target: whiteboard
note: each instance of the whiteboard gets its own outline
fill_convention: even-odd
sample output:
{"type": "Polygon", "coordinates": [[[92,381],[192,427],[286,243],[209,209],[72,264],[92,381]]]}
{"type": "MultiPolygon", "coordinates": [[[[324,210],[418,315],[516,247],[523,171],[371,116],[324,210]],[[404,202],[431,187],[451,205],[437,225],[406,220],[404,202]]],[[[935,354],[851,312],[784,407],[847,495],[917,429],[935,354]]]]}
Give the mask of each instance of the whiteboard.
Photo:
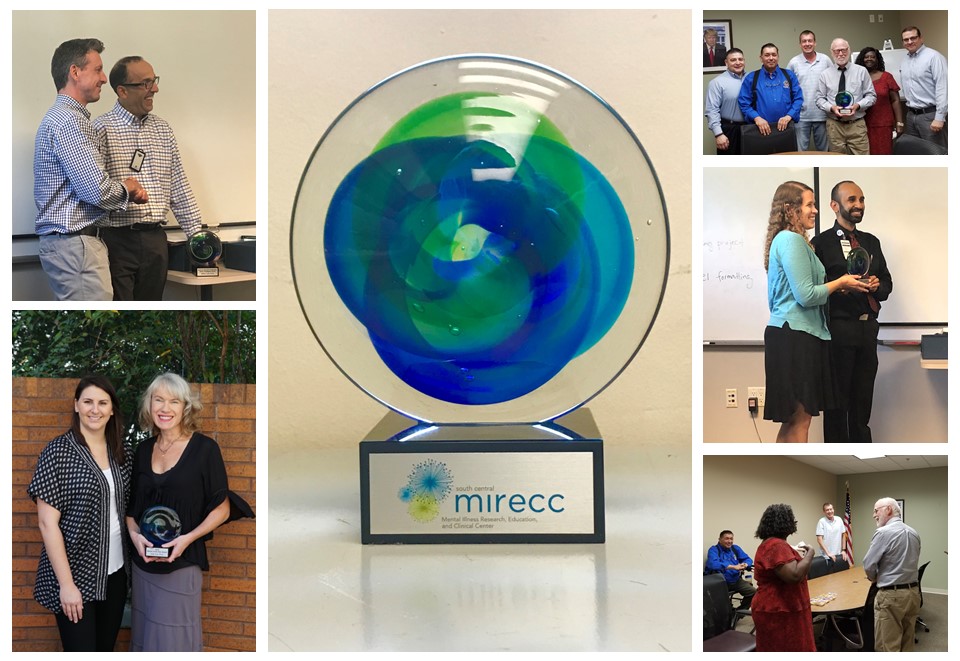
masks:
{"type": "Polygon", "coordinates": [[[768,318],[766,278],[762,260],[769,206],[777,186],[787,180],[798,180],[818,190],[819,232],[831,229],[835,216],[829,206],[831,189],[839,180],[854,180],[864,191],[866,208],[861,228],[879,237],[894,284],[893,293],[883,305],[879,318],[882,324],[947,324],[947,168],[847,168],[704,168],[703,263],[703,339],[708,342],[761,343],[768,318]]]}
{"type": "Polygon", "coordinates": [[[767,299],[766,273],[763,266],[763,253],[771,202],[776,188],[785,181],[794,180],[814,187],[814,168],[704,168],[703,221],[703,340],[742,343],[762,342],[764,329],[769,318],[767,299]]]}
{"type": "MultiPolygon", "coordinates": [[[[205,223],[252,222],[256,220],[256,11],[16,11],[12,13],[13,40],[12,95],[12,235],[34,234],[36,208],[33,196],[33,154],[36,131],[43,116],[54,103],[57,92],[50,73],[51,59],[57,46],[68,39],[94,37],[106,44],[102,56],[106,77],[115,62],[126,55],[140,55],[149,62],[161,79],[153,111],[173,127],[186,171],[205,223]]],[[[109,82],[102,87],[100,100],[87,106],[92,119],[111,110],[117,98],[109,82]]],[[[172,215],[167,219],[175,226],[172,215]]]]}

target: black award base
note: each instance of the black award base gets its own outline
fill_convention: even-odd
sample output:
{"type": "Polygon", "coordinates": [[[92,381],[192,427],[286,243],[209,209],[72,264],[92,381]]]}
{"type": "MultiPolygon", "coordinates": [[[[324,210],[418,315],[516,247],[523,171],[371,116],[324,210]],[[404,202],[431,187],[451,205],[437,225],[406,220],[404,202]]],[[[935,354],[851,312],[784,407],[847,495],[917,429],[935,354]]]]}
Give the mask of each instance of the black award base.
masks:
{"type": "Polygon", "coordinates": [[[538,425],[432,426],[422,424],[411,427],[412,421],[392,412],[388,413],[360,444],[361,536],[362,544],[603,543],[605,539],[603,465],[603,443],[589,409],[580,409],[551,422],[538,425]]]}

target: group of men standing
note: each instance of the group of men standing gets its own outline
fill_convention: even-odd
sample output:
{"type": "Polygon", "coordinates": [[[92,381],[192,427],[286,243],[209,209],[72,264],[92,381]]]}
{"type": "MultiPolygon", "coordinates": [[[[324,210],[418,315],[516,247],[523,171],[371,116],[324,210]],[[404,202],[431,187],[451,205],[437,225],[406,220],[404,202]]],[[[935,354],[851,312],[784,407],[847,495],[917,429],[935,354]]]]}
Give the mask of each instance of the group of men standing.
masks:
{"type": "Polygon", "coordinates": [[[101,88],[107,81],[101,56],[105,46],[99,39],[88,38],[65,41],[55,50],[50,67],[58,98],[43,119],[36,135],[34,157],[34,195],[37,211],[35,226],[39,239],[39,257],[58,300],[161,300],[169,262],[165,230],[167,212],[171,210],[188,236],[201,229],[201,216],[182,165],[174,133],[165,121],[151,113],[160,81],[149,62],[138,56],[122,57],[110,71],[109,81],[118,98],[113,110],[92,121],[87,105],[100,100],[101,88]]]}
{"type": "MultiPolygon", "coordinates": [[[[875,503],[873,517],[877,525],[868,550],[863,559],[863,571],[875,589],[874,606],[874,651],[912,651],[914,647],[914,629],[920,606],[919,567],[921,540],[916,530],[904,523],[899,503],[891,498],[882,498],[875,503]]],[[[723,574],[729,591],[742,595],[741,608],[748,608],[758,589],[743,576],[743,571],[754,565],[750,556],[734,543],[734,533],[728,529],[720,533],[717,544],[708,549],[705,569],[706,573],[719,572],[723,574]]],[[[841,561],[853,565],[853,559],[847,555],[847,530],[843,521],[835,515],[833,503],[823,503],[823,517],[819,519],[816,530],[819,553],[829,563],[841,561]]]]}
{"type": "MultiPolygon", "coordinates": [[[[851,62],[851,47],[845,39],[837,38],[831,44],[832,59],[816,50],[816,36],[812,30],[803,30],[799,39],[801,52],[789,61],[787,68],[779,67],[779,49],[774,43],[763,44],[760,52],[761,68],[745,74],[744,53],[738,48],[726,49],[724,63],[726,70],[710,82],[706,93],[705,112],[708,127],[715,137],[717,153],[723,155],[740,154],[740,128],[754,123],[763,137],[794,126],[798,149],[857,154],[870,154],[864,114],[878,100],[871,77],[865,67],[851,62]]],[[[946,62],[940,53],[925,46],[919,28],[912,26],[902,29],[902,44],[908,53],[899,71],[907,113],[904,133],[936,143],[946,150],[947,79],[946,62]]]]}

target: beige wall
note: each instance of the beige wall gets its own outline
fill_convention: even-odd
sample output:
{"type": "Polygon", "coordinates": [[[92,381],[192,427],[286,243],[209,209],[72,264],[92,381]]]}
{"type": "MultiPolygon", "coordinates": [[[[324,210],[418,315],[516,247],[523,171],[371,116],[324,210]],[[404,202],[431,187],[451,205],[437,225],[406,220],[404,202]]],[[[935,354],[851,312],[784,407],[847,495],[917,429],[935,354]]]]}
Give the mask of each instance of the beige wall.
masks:
{"type": "MultiPolygon", "coordinates": [[[[907,25],[917,25],[922,31],[926,44],[942,53],[949,60],[948,52],[946,11],[913,11],[870,8],[856,11],[814,11],[810,10],[772,11],[746,11],[704,10],[704,18],[732,20],[733,45],[744,51],[747,72],[760,67],[759,55],[760,47],[765,43],[775,43],[780,51],[780,65],[785,67],[791,58],[799,52],[799,33],[809,28],[817,34],[817,50],[828,55],[830,41],[837,36],[848,40],[855,51],[866,45],[882,48],[885,39],[891,39],[895,48],[902,48],[900,29],[907,25]],[[869,14],[883,14],[884,22],[869,23],[869,14]]],[[[715,144],[701,113],[700,120],[703,130],[703,154],[716,154],[715,144]]],[[[702,87],[704,95],[708,84],[716,74],[703,75],[702,87]]]]}
{"type": "Polygon", "coordinates": [[[887,496],[905,500],[905,522],[917,529],[922,541],[921,563],[931,560],[923,581],[924,590],[946,593],[947,587],[948,512],[947,507],[947,468],[933,468],[853,475],[834,475],[787,457],[729,456],[705,456],[703,460],[703,521],[702,558],[706,558],[706,549],[715,543],[720,530],[729,529],[735,532],[735,542],[752,557],[760,541],[753,537],[761,515],[767,505],[781,502],[791,505],[798,522],[798,531],[788,539],[793,545],[802,540],[815,547],[816,523],[822,515],[822,503],[832,500],[836,511],[842,513],[845,500],[845,483],[850,485],[854,554],[859,565],[868,548],[876,525],[872,518],[873,505],[879,498],[887,496]]]}
{"type": "Polygon", "coordinates": [[[346,106],[371,85],[402,68],[434,57],[467,52],[493,52],[535,60],[571,76],[604,97],[634,130],[655,167],[663,189],[671,223],[672,252],[668,287],[659,317],[643,349],[620,378],[589,405],[608,443],[678,444],[689,453],[691,370],[690,158],[691,91],[688,77],[676,72],[690,70],[689,52],[675,49],[676,43],[688,43],[692,17],[690,11],[448,11],[270,11],[270,104],[269,241],[270,450],[355,445],[386,411],[350,383],[325,356],[302,317],[292,284],[287,237],[293,200],[301,173],[320,136],[346,106]],[[650,88],[671,99],[673,131],[662,131],[662,109],[650,102],[650,88]],[[673,67],[649,67],[649,56],[658,49],[672,52],[673,67]]]}
{"type": "Polygon", "coordinates": [[[837,478],[838,499],[843,492],[844,481],[850,483],[853,536],[856,559],[861,560],[869,545],[875,526],[872,516],[873,505],[879,498],[888,497],[904,500],[904,522],[916,529],[921,538],[921,564],[927,561],[932,562],[925,571],[923,582],[924,590],[947,592],[947,581],[949,516],[947,499],[948,487],[948,468],[927,468],[914,470],[842,476],[837,478]]]}
{"type": "MultiPolygon", "coordinates": [[[[903,442],[908,443],[932,442],[947,443],[947,370],[928,370],[920,367],[919,349],[915,347],[877,347],[880,365],[874,391],[874,405],[870,425],[875,443],[903,442]]],[[[703,350],[703,442],[736,442],[759,443],[758,434],[764,443],[774,443],[780,425],[763,420],[761,410],[756,420],[752,419],[747,408],[747,387],[765,386],[764,356],[763,347],[710,347],[703,350]],[[725,393],[726,388],[738,388],[739,408],[726,408],[725,393]]],[[[809,442],[822,443],[822,415],[813,418],[809,442]]]]}
{"type": "Polygon", "coordinates": [[[835,476],[785,457],[729,456],[705,456],[703,460],[703,545],[702,558],[706,558],[706,549],[717,542],[719,531],[726,529],[734,531],[736,543],[753,558],[760,541],[754,537],[761,516],[768,504],[785,503],[792,507],[798,523],[798,532],[789,538],[791,545],[803,541],[815,546],[816,540],[815,531],[817,522],[822,515],[822,503],[835,497],[836,489],[835,476]]]}

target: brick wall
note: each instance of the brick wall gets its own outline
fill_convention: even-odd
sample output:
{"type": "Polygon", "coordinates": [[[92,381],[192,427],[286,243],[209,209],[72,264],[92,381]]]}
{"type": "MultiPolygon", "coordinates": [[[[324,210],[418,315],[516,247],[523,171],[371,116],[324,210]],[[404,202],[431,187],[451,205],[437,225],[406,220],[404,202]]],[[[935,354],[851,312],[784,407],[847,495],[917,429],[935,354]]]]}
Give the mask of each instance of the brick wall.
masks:
{"type": "MultiPolygon", "coordinates": [[[[36,506],[26,493],[39,453],[48,442],[69,428],[73,408],[72,401],[77,379],[14,378],[12,389],[12,625],[13,651],[61,651],[61,646],[54,616],[34,601],[32,595],[36,568],[42,545],[36,514],[36,506]]],[[[202,605],[204,651],[256,651],[256,520],[244,519],[224,525],[208,544],[210,571],[204,573],[202,605]]],[[[256,512],[256,385],[203,385],[199,386],[203,407],[200,430],[218,441],[226,464],[230,488],[244,498],[256,512]]],[[[121,629],[116,651],[127,651],[129,644],[129,629],[121,629]]]]}

